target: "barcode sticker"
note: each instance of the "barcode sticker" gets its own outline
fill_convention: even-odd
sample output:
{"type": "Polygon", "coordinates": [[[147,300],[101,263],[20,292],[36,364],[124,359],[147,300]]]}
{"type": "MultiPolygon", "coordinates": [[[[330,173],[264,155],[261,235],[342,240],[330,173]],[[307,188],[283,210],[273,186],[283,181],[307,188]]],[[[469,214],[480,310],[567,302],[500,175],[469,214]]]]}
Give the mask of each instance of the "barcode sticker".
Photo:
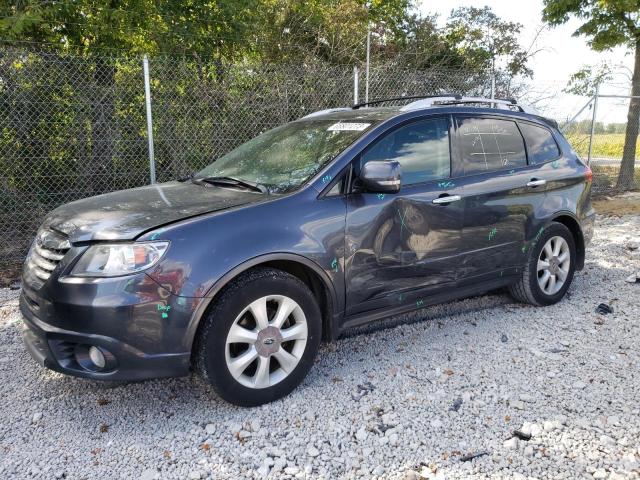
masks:
{"type": "Polygon", "coordinates": [[[349,123],[339,122],[330,126],[327,130],[330,131],[361,131],[367,128],[372,124],[368,123],[349,123]]]}

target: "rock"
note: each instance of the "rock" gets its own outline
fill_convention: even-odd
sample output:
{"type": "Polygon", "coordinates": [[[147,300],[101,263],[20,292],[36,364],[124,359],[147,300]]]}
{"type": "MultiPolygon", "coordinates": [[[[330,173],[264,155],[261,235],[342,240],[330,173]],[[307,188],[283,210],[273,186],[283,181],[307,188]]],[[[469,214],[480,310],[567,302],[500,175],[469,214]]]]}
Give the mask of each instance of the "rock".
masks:
{"type": "MultiPolygon", "coordinates": [[[[142,473],[140,477],[140,480],[158,480],[159,478],[159,474],[157,470],[155,469],[147,469],[142,472],[142,473]]],[[[55,478],[59,478],[61,477],[57,477],[55,478]]]]}
{"type": "Polygon", "coordinates": [[[413,470],[409,470],[405,472],[404,480],[421,480],[421,475],[417,472],[413,470]]]}
{"type": "Polygon", "coordinates": [[[600,468],[601,469],[597,469],[592,475],[594,479],[604,479],[607,477],[607,473],[604,469],[600,468]]]}
{"type": "Polygon", "coordinates": [[[313,471],[313,466],[309,464],[306,464],[304,468],[304,473],[308,475],[310,475],[313,471]]]}
{"type": "Polygon", "coordinates": [[[532,424],[529,422],[524,422],[519,430],[522,433],[526,435],[531,435],[531,430],[532,424]]]}
{"type": "Polygon", "coordinates": [[[626,278],[625,277],[625,282],[632,283],[640,283],[640,273],[636,273],[632,274],[626,278]]]}
{"type": "Polygon", "coordinates": [[[190,471],[189,474],[189,479],[192,480],[197,480],[201,479],[201,473],[198,471],[190,471]]]}
{"type": "Polygon", "coordinates": [[[502,343],[506,343],[508,342],[508,338],[506,334],[503,333],[501,336],[501,341],[502,343]]]}
{"type": "Polygon", "coordinates": [[[521,394],[519,397],[521,401],[529,403],[535,402],[535,398],[531,395],[527,394],[521,394]]]}
{"type": "Polygon", "coordinates": [[[380,476],[384,474],[385,470],[385,469],[383,466],[379,465],[372,471],[372,474],[376,476],[380,476]]]}
{"type": "Polygon", "coordinates": [[[529,432],[533,438],[541,434],[542,432],[542,428],[537,424],[532,424],[529,432]]]}
{"type": "Polygon", "coordinates": [[[510,402],[511,406],[516,409],[520,410],[524,410],[525,408],[523,401],[515,400],[510,402]]]}
{"type": "Polygon", "coordinates": [[[616,442],[613,438],[607,435],[601,435],[599,438],[600,443],[604,446],[613,446],[617,443],[616,442]]]}
{"type": "Polygon", "coordinates": [[[229,428],[232,433],[235,434],[239,432],[243,429],[242,424],[235,422],[230,424],[229,428]]]}
{"type": "Polygon", "coordinates": [[[356,432],[355,437],[356,439],[360,441],[364,441],[367,438],[368,434],[368,433],[363,426],[356,432]]]}
{"type": "Polygon", "coordinates": [[[315,447],[313,446],[309,446],[307,449],[307,454],[311,457],[316,457],[320,455],[320,451],[315,447]]]}
{"type": "Polygon", "coordinates": [[[298,467],[292,466],[294,467],[287,467],[284,469],[284,473],[288,475],[292,475],[293,476],[299,473],[299,471],[300,471],[298,467]]]}
{"type": "Polygon", "coordinates": [[[608,480],[626,480],[628,477],[626,475],[614,472],[611,472],[609,475],[608,480]]]}
{"type": "Polygon", "coordinates": [[[436,419],[431,420],[430,424],[434,429],[438,429],[442,427],[443,425],[442,421],[441,420],[436,418],[436,419]]]}
{"type": "Polygon", "coordinates": [[[210,423],[205,426],[205,430],[208,435],[211,435],[215,433],[216,429],[216,425],[211,423],[210,423]]]}
{"type": "Polygon", "coordinates": [[[263,465],[257,469],[257,472],[259,476],[263,477],[263,478],[268,476],[270,472],[270,467],[266,466],[267,465],[263,465]]]}
{"type": "Polygon", "coordinates": [[[532,457],[534,454],[534,450],[533,446],[529,445],[527,445],[524,450],[524,452],[523,452],[525,456],[532,457]]]}
{"type": "Polygon", "coordinates": [[[586,384],[584,382],[580,381],[576,381],[575,383],[574,381],[573,387],[574,389],[581,390],[586,388],[586,384]]]}
{"type": "Polygon", "coordinates": [[[543,429],[546,433],[547,432],[554,430],[556,427],[556,426],[555,422],[551,421],[545,421],[543,424],[543,429]]]}
{"type": "Polygon", "coordinates": [[[454,411],[457,412],[460,408],[462,406],[463,402],[462,398],[458,397],[453,403],[451,407],[450,406],[450,411],[454,411]]]}
{"type": "Polygon", "coordinates": [[[41,420],[43,416],[42,412],[35,412],[32,417],[31,422],[35,424],[41,420]]]}
{"type": "Polygon", "coordinates": [[[514,449],[518,448],[519,442],[518,438],[514,437],[511,438],[503,442],[503,446],[508,449],[514,449]]]}

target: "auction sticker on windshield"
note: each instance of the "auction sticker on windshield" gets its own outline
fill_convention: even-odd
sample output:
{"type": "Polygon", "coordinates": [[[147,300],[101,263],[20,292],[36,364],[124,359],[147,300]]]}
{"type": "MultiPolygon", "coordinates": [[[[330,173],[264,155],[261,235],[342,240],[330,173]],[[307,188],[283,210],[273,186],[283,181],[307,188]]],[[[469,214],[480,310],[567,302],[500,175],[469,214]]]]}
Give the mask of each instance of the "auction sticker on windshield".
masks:
{"type": "Polygon", "coordinates": [[[367,128],[372,124],[368,123],[352,123],[338,122],[328,127],[327,131],[361,131],[367,128]]]}

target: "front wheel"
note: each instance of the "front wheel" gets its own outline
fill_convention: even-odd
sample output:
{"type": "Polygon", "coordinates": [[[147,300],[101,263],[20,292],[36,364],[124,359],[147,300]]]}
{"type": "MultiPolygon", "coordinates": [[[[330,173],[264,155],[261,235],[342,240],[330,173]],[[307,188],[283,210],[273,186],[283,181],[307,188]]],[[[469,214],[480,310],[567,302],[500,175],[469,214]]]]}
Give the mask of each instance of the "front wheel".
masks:
{"type": "Polygon", "coordinates": [[[567,227],[562,224],[553,221],[543,232],[529,251],[528,259],[521,277],[518,282],[510,287],[510,292],[517,300],[539,306],[554,304],[561,300],[572,282],[576,261],[576,253],[575,242],[572,234],[567,227]]]}
{"type": "Polygon", "coordinates": [[[240,406],[255,406],[276,400],[290,393],[304,378],[312,365],[318,350],[321,333],[321,317],[319,308],[313,294],[298,278],[278,270],[265,268],[251,271],[235,280],[225,289],[208,314],[197,339],[196,366],[201,374],[223,399],[240,406]]]}

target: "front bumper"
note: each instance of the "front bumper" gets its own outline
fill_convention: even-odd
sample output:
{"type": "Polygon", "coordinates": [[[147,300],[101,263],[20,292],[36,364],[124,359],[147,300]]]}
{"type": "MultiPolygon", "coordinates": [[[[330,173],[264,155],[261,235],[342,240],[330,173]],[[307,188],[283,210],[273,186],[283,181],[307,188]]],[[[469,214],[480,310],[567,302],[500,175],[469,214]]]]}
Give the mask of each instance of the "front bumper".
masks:
{"type": "Polygon", "coordinates": [[[23,338],[28,352],[42,366],[65,374],[99,380],[132,381],[153,378],[182,376],[188,374],[190,369],[190,351],[185,351],[176,332],[181,330],[182,318],[189,315],[180,315],[179,307],[171,318],[164,318],[154,314],[159,304],[165,305],[179,298],[169,296],[160,303],[156,300],[146,301],[138,304],[103,307],[61,303],[47,299],[25,286],[20,298],[20,309],[24,323],[23,338]],[[91,364],[87,353],[92,346],[107,354],[106,368],[101,369],[91,364]]]}

